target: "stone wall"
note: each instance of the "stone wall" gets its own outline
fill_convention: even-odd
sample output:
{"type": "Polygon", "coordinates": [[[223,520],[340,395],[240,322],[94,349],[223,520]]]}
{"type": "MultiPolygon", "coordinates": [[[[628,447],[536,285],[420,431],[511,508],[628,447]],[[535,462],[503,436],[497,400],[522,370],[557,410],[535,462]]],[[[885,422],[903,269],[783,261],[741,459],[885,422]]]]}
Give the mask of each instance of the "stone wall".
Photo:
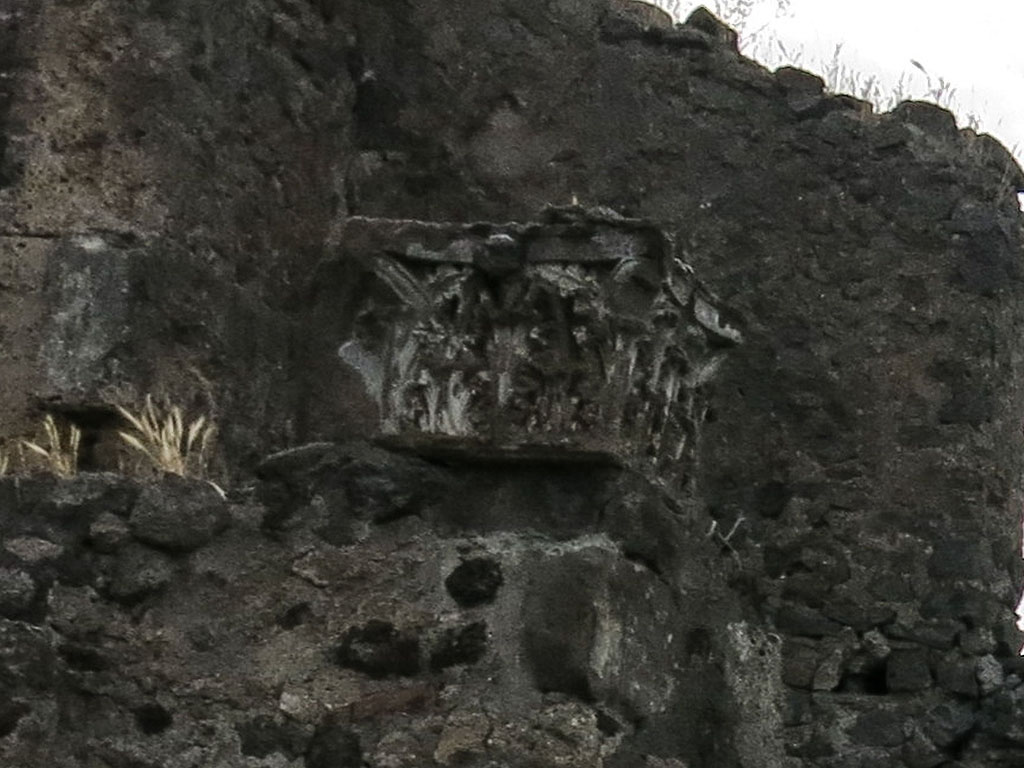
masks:
{"type": "Polygon", "coordinates": [[[499,765],[503,766],[782,765],[779,641],[751,622],[728,585],[731,560],[722,556],[698,510],[684,508],[630,471],[573,464],[443,466],[361,445],[320,444],[274,455],[261,466],[255,492],[222,498],[205,483],[174,478],[145,485],[113,475],[83,474],[73,480],[11,478],[0,482],[0,758],[6,766],[350,766],[499,765]]]}
{"type": "MultiPolygon", "coordinates": [[[[218,416],[228,505],[199,485],[147,487],[106,475],[3,481],[2,630],[0,752],[11,765],[400,765],[817,766],[1020,765],[1021,676],[1013,608],[1020,590],[1022,347],[1020,169],[994,139],[957,129],[949,112],[916,102],[878,116],[863,101],[824,94],[818,77],[788,68],[773,74],[736,54],[734,35],[703,12],[681,26],[650,25],[631,3],[569,0],[379,3],[281,0],[212,4],[189,0],[101,3],[11,2],[4,6],[0,266],[0,426],[9,438],[29,433],[43,407],[81,425],[96,444],[117,424],[113,407],[154,392],[218,416]],[[549,452],[517,465],[466,444],[442,455],[408,443],[383,449],[352,440],[381,437],[382,412],[358,366],[358,316],[368,295],[405,313],[364,264],[432,252],[460,264],[460,238],[485,261],[534,226],[545,208],[606,211],[655,233],[711,300],[721,329],[741,329],[743,343],[677,403],[692,402],[685,487],[666,488],[627,460],[581,465],[549,452]]],[[[110,470],[111,459],[92,449],[84,467],[110,470]]]]}

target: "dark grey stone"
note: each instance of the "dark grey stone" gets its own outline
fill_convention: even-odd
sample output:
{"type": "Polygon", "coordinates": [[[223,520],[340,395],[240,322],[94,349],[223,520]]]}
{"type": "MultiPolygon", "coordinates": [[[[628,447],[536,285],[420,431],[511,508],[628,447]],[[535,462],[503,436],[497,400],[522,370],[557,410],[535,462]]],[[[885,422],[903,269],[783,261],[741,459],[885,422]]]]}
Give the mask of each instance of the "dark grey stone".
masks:
{"type": "Polygon", "coordinates": [[[108,589],[112,598],[123,603],[133,603],[166,587],[171,581],[175,572],[175,566],[168,556],[160,552],[138,544],[130,544],[123,548],[117,556],[108,589]]]}
{"type": "Polygon", "coordinates": [[[310,741],[304,757],[304,765],[308,768],[360,768],[363,764],[363,756],[358,734],[330,720],[328,720],[318,726],[310,741]]]}
{"type": "Polygon", "coordinates": [[[979,689],[982,695],[987,695],[999,689],[1004,683],[1005,675],[1002,666],[994,656],[987,654],[975,660],[975,671],[979,689]]]}
{"type": "Polygon", "coordinates": [[[914,125],[935,136],[947,140],[953,140],[957,135],[956,117],[948,110],[931,103],[922,101],[903,101],[892,112],[893,116],[914,125]]]}
{"type": "Polygon", "coordinates": [[[137,727],[144,735],[151,736],[162,733],[173,725],[173,714],[159,703],[154,700],[140,705],[133,709],[133,714],[137,727]]]}
{"type": "Polygon", "coordinates": [[[503,581],[500,563],[494,559],[483,557],[474,557],[463,561],[445,578],[445,587],[454,600],[462,607],[472,607],[492,602],[503,581]]]}
{"type": "Polygon", "coordinates": [[[228,525],[229,519],[225,502],[214,488],[202,481],[186,479],[171,475],[156,483],[148,484],[144,487],[129,517],[129,527],[133,536],[148,545],[174,551],[189,552],[208,543],[228,525]]]}
{"type": "Polygon", "coordinates": [[[826,600],[821,612],[826,616],[861,633],[889,624],[896,616],[895,610],[890,607],[878,605],[872,602],[862,603],[855,602],[851,599],[826,600]]]}
{"type": "Polygon", "coordinates": [[[266,715],[259,715],[250,719],[236,724],[235,729],[238,734],[241,754],[248,757],[265,758],[274,753],[279,753],[293,760],[305,752],[309,738],[303,734],[299,725],[286,721],[280,721],[266,715]]]}
{"type": "Polygon", "coordinates": [[[420,672],[420,640],[412,633],[400,631],[388,622],[374,619],[363,625],[350,628],[342,637],[339,645],[335,651],[335,659],[342,666],[362,672],[376,678],[392,676],[414,676],[420,672]]]}
{"type": "Polygon", "coordinates": [[[842,629],[842,625],[826,617],[819,611],[805,606],[795,605],[786,605],[779,610],[776,616],[775,623],[780,630],[790,634],[809,637],[837,636],[842,629]]]}
{"type": "Polygon", "coordinates": [[[105,553],[114,553],[130,539],[130,527],[123,517],[108,513],[103,513],[92,522],[89,528],[89,539],[92,545],[99,551],[105,553]]]}
{"type": "Polygon", "coordinates": [[[976,726],[977,720],[977,711],[971,704],[948,702],[929,709],[922,724],[922,729],[931,741],[940,747],[945,748],[955,743],[976,726]]]}
{"type": "Polygon", "coordinates": [[[0,703],[0,739],[5,738],[15,731],[21,719],[27,714],[31,712],[31,707],[25,702],[6,699],[0,703]]]}
{"type": "Polygon", "coordinates": [[[825,86],[823,78],[810,72],[789,66],[784,66],[776,69],[774,74],[777,82],[782,89],[788,92],[819,94],[823,92],[825,86]]]}
{"type": "Polygon", "coordinates": [[[460,628],[446,630],[436,643],[430,657],[430,666],[432,670],[437,671],[452,666],[473,664],[481,660],[486,652],[488,643],[487,625],[483,622],[476,622],[460,628]]]}
{"type": "Polygon", "coordinates": [[[903,728],[903,716],[898,711],[876,710],[859,715],[848,733],[850,740],[860,745],[878,747],[899,747],[906,739],[903,728]]]}
{"type": "Polygon", "coordinates": [[[783,650],[782,680],[788,685],[797,688],[811,690],[815,673],[819,663],[819,653],[816,646],[797,640],[790,639],[786,641],[783,650]]]}
{"type": "Polygon", "coordinates": [[[896,692],[918,691],[926,689],[932,685],[932,677],[929,667],[927,653],[922,649],[894,649],[886,660],[886,685],[889,691],[896,692]]]}
{"type": "Polygon", "coordinates": [[[20,569],[0,568],[0,615],[9,618],[19,618],[32,607],[38,585],[28,573],[20,569]]]}
{"type": "Polygon", "coordinates": [[[974,658],[966,658],[957,652],[953,652],[940,659],[936,665],[936,678],[939,685],[946,690],[961,696],[973,698],[978,695],[978,686],[976,676],[976,662],[974,658]]]}
{"type": "Polygon", "coordinates": [[[533,574],[533,586],[523,606],[522,625],[524,660],[539,691],[564,693],[588,701],[593,697],[590,663],[592,647],[598,619],[594,592],[601,579],[600,573],[594,564],[580,558],[571,567],[568,562],[542,562],[533,574]]]}
{"type": "Polygon", "coordinates": [[[947,650],[954,647],[957,636],[962,630],[963,626],[960,622],[951,620],[936,620],[908,625],[901,622],[896,622],[884,628],[884,632],[888,637],[898,640],[905,640],[941,650],[947,650]]]}

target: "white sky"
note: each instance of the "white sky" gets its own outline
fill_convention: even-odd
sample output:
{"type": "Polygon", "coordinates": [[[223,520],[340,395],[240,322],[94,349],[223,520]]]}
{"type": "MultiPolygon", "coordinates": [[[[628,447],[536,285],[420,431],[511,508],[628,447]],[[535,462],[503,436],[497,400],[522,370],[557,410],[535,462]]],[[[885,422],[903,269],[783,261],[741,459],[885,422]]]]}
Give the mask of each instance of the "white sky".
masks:
{"type": "MultiPolygon", "coordinates": [[[[915,0],[790,0],[790,12],[781,18],[775,18],[776,0],[760,0],[747,24],[748,31],[767,25],[744,51],[772,68],[789,62],[783,60],[772,39],[780,40],[790,52],[802,52],[796,65],[822,75],[832,59],[836,44],[842,44],[842,64],[863,77],[877,75],[886,93],[891,93],[902,74],[906,75],[912,98],[922,97],[927,89],[926,77],[911,65],[911,58],[922,65],[935,83],[940,76],[955,87],[953,110],[962,126],[967,124],[969,115],[976,115],[982,132],[991,133],[1020,157],[1024,157],[1024,56],[1020,56],[1024,33],[1024,0],[974,0],[968,4],[915,0]]],[[[682,2],[679,16],[684,18],[699,2],[682,2]]],[[[719,0],[722,6],[734,5],[737,0],[719,0]]],[[[652,0],[665,7],[670,0],[652,0]]],[[[704,3],[714,10],[713,0],[704,3]]]]}

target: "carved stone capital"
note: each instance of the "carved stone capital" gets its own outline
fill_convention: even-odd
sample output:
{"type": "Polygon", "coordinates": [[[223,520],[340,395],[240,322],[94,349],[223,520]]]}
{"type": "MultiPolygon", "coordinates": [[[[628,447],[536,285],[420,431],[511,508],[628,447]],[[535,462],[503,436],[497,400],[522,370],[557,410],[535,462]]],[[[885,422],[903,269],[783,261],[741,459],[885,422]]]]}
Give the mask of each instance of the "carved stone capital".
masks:
{"type": "Polygon", "coordinates": [[[611,210],[549,207],[539,223],[444,223],[352,217],[343,232],[342,258],[358,266],[361,288],[347,338],[339,340],[339,357],[358,373],[380,412],[379,437],[420,451],[477,458],[616,462],[651,471],[666,480],[681,481],[692,462],[702,412],[699,391],[714,375],[728,348],[741,341],[740,331],[723,321],[715,298],[697,281],[691,268],[674,255],[671,239],[648,221],[621,217],[611,210]]]}

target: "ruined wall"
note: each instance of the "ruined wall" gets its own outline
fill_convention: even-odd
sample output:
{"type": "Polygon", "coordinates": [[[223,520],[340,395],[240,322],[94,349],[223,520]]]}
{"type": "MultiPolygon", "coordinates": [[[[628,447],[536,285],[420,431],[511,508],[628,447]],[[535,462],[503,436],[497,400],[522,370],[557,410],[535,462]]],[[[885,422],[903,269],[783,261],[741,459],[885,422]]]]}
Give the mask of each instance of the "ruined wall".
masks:
{"type": "MultiPolygon", "coordinates": [[[[823,94],[818,78],[790,69],[771,74],[736,54],[734,36],[703,13],[672,29],[625,3],[537,0],[452,3],[264,2],[215,4],[168,0],[145,3],[6,3],[0,275],[0,423],[8,435],[28,432],[42,403],[102,436],[114,424],[111,406],[154,391],[215,411],[223,427],[222,462],[232,486],[227,507],[199,487],[150,489],[104,475],[71,482],[4,480],[2,631],[0,753],[13,765],[367,765],[852,766],[1018,765],[1024,757],[1014,606],[1020,587],[1021,221],[1014,194],[1024,177],[1002,146],[957,128],[948,112],[916,102],[877,117],[864,102],[823,94]],[[331,442],[380,437],[383,413],[360,364],[365,338],[386,339],[385,305],[410,321],[399,290],[373,288],[380,255],[421,276],[425,263],[476,264],[502,285],[504,235],[525,248],[550,203],[585,217],[595,206],[663,234],[665,263],[695,274],[726,328],[741,328],[743,343],[674,403],[692,403],[683,483],[667,489],[629,460],[579,467],[548,453],[525,465],[465,463],[481,450],[417,453],[420,445],[330,447],[331,442]],[[250,473],[269,452],[313,441],[324,443],[263,462],[256,486],[250,473]],[[488,594],[467,607],[460,577],[488,594]]],[[[602,252],[590,235],[558,240],[567,253],[602,252]]],[[[621,240],[602,281],[629,274],[621,240]]],[[[477,364],[444,366],[446,383],[477,364]]],[[[556,304],[523,312],[551,319],[556,304]]],[[[705,333],[694,314],[675,318],[705,333]]],[[[111,468],[97,451],[88,466],[111,468]]]]}
{"type": "Polygon", "coordinates": [[[763,732],[739,720],[738,701],[767,701],[769,718],[778,685],[779,645],[747,621],[728,585],[716,547],[695,514],[684,515],[636,476],[614,468],[560,464],[444,467],[366,447],[318,445],[274,456],[262,467],[258,498],[223,500],[203,482],[174,481],[144,486],[108,475],[81,475],[76,481],[3,480],[0,564],[0,760],[11,766],[306,766],[314,768],[446,765],[565,766],[624,765],[738,765],[739,755],[782,755],[777,727],[763,732]]]}

